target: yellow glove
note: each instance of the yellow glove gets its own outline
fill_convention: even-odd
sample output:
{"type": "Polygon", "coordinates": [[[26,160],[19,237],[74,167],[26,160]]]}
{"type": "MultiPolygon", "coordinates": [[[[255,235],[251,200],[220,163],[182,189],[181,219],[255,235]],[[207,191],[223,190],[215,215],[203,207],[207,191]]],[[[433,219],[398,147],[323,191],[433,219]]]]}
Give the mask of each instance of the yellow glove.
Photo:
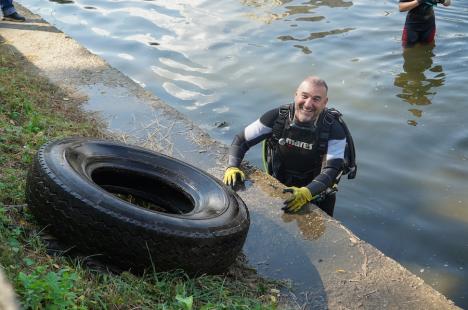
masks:
{"type": "Polygon", "coordinates": [[[235,186],[237,180],[239,176],[242,182],[245,180],[245,175],[239,168],[235,167],[230,167],[226,169],[223,180],[224,183],[229,186],[235,186]]]}
{"type": "Polygon", "coordinates": [[[300,210],[306,203],[311,201],[317,197],[318,196],[312,196],[311,192],[310,191],[307,187],[289,187],[285,189],[284,188],[283,192],[288,192],[292,193],[292,196],[288,199],[284,201],[284,205],[283,210],[287,211],[288,212],[296,212],[300,210]]]}

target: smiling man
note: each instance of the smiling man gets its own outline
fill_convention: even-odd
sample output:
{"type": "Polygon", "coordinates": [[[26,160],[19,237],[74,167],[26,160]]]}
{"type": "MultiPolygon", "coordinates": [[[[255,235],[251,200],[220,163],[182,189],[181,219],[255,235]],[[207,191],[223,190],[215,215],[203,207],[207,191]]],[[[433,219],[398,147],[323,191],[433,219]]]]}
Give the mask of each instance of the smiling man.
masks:
{"type": "Polygon", "coordinates": [[[352,139],[338,111],[326,108],[328,87],[325,81],[315,76],[310,76],[302,81],[296,91],[294,98],[294,102],[269,111],[264,114],[235,137],[229,150],[228,166],[223,180],[226,185],[234,186],[237,181],[244,181],[245,175],[239,168],[246,152],[255,144],[264,141],[264,162],[266,171],[288,187],[285,191],[292,193],[291,197],[285,201],[285,211],[290,212],[298,211],[311,200],[332,217],[336,198],[332,189],[339,179],[345,167],[345,162],[351,162],[354,167],[354,146],[352,160],[345,160],[345,150],[347,145],[352,139]]]}

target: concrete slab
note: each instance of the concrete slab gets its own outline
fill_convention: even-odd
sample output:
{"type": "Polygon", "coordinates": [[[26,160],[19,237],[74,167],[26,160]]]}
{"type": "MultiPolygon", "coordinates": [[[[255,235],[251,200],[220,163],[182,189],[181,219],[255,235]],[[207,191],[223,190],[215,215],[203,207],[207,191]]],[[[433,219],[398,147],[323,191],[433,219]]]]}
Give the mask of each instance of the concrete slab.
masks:
{"type": "MultiPolygon", "coordinates": [[[[292,279],[297,309],[458,309],[453,303],[400,265],[357,237],[348,229],[313,206],[298,215],[286,215],[279,209],[282,205],[282,185],[254,168],[246,167],[250,180],[239,194],[249,207],[252,223],[244,251],[250,263],[260,274],[279,279],[292,279]]],[[[67,90],[71,97],[86,100],[85,108],[91,111],[99,111],[113,133],[118,134],[122,140],[142,145],[178,158],[202,168],[220,179],[224,170],[227,148],[211,138],[191,121],[109,65],[104,60],[88,51],[71,38],[22,7],[15,5],[27,18],[27,23],[16,23],[0,22],[0,41],[22,54],[31,63],[31,70],[48,78],[54,83],[67,90]]]]}

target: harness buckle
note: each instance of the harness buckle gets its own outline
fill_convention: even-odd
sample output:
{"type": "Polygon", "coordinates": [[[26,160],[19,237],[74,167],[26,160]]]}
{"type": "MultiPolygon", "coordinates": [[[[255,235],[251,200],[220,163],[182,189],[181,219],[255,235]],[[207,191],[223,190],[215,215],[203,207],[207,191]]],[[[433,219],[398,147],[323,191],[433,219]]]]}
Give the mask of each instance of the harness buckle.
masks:
{"type": "Polygon", "coordinates": [[[329,125],[331,125],[333,123],[334,119],[333,115],[330,113],[325,113],[323,120],[324,124],[329,125]]]}

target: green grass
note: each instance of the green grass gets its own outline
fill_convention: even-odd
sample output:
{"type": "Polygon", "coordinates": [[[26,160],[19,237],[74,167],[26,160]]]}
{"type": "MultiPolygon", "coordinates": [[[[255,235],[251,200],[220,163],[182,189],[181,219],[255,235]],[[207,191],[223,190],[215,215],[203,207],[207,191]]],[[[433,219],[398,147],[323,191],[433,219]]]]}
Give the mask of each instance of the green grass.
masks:
{"type": "Polygon", "coordinates": [[[162,273],[151,273],[138,277],[126,272],[119,274],[90,270],[79,258],[49,255],[40,234],[42,227],[38,227],[28,210],[25,206],[24,188],[26,174],[35,153],[42,144],[52,139],[73,135],[102,137],[99,124],[80,111],[78,102],[44,79],[34,74],[26,61],[9,46],[0,43],[0,167],[0,261],[0,265],[17,293],[19,301],[23,309],[276,309],[276,283],[261,279],[254,272],[239,264],[226,275],[191,278],[181,271],[162,273]]]}

